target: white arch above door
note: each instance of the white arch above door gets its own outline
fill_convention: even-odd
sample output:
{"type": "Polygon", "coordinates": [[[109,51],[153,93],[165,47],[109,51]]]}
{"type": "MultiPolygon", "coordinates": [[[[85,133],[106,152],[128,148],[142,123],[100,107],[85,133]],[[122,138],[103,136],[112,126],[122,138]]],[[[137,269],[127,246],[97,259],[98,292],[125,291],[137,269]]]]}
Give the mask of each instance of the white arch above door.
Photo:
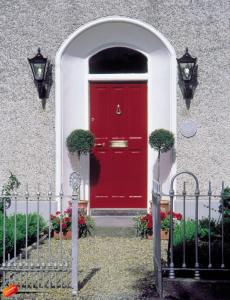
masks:
{"type": "MultiPolygon", "coordinates": [[[[175,51],[166,38],[150,25],[140,21],[124,17],[114,16],[99,19],[89,23],[79,28],[65,40],[57,53],[55,66],[56,76],[56,192],[59,192],[61,183],[64,183],[64,192],[70,192],[69,181],[69,175],[76,168],[70,161],[65,144],[66,137],[74,129],[78,128],[89,129],[89,117],[88,84],[89,80],[148,80],[148,134],[157,128],[166,128],[176,133],[176,80],[177,68],[175,51]],[[148,58],[148,74],[103,74],[99,75],[89,74],[88,69],[88,61],[91,56],[103,49],[116,46],[123,47],[128,47],[141,52],[148,58]]],[[[163,163],[163,188],[168,189],[170,173],[175,171],[176,165],[172,163],[171,157],[167,157],[163,163]]],[[[151,199],[151,194],[153,175],[153,166],[156,159],[156,155],[152,149],[148,149],[148,198],[151,199]]],[[[83,173],[84,186],[82,198],[88,199],[88,194],[89,176],[87,159],[86,158],[83,173]]]]}

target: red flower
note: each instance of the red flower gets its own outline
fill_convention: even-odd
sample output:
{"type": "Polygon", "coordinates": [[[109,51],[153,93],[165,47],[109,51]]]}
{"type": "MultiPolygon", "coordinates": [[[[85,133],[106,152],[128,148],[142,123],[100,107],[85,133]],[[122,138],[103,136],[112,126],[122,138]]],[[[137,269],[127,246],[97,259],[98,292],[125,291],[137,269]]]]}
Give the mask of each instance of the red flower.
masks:
{"type": "Polygon", "coordinates": [[[72,215],[72,208],[70,207],[68,208],[63,212],[69,215],[72,215]]]}
{"type": "Polygon", "coordinates": [[[182,218],[182,214],[181,213],[177,213],[176,215],[175,213],[175,216],[177,220],[181,220],[182,218]]]}
{"type": "Polygon", "coordinates": [[[67,224],[63,223],[62,224],[62,230],[65,230],[67,228],[67,224]]]}
{"type": "Polygon", "coordinates": [[[160,216],[161,220],[164,220],[167,216],[167,215],[164,211],[160,211],[160,216]]]}
{"type": "Polygon", "coordinates": [[[148,214],[146,215],[147,219],[147,229],[152,229],[153,225],[152,216],[151,214],[148,214]]]}
{"type": "MultiPolygon", "coordinates": [[[[181,220],[182,219],[182,215],[183,214],[179,213],[172,212],[173,219],[174,218],[178,219],[176,220],[181,220]]],[[[171,211],[169,211],[168,214],[169,217],[171,215],[171,211]]]]}
{"type": "Polygon", "coordinates": [[[71,221],[71,218],[67,217],[65,217],[64,219],[63,217],[63,222],[65,222],[66,223],[71,221]]]}
{"type": "Polygon", "coordinates": [[[148,221],[147,215],[145,215],[140,218],[140,219],[142,223],[144,223],[148,221]]]}
{"type": "Polygon", "coordinates": [[[80,216],[78,220],[78,224],[80,225],[84,225],[85,223],[85,217],[84,216],[80,216]]]}
{"type": "Polygon", "coordinates": [[[60,215],[61,213],[62,212],[58,211],[57,210],[56,215],[60,215]]]}

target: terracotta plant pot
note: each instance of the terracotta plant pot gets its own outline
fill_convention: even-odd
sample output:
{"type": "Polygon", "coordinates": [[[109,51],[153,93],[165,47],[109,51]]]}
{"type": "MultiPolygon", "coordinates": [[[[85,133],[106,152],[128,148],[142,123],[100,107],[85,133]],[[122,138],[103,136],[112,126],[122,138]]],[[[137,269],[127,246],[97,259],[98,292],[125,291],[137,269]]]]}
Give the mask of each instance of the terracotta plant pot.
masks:
{"type": "Polygon", "coordinates": [[[170,212],[169,211],[169,201],[164,199],[161,199],[160,205],[161,211],[165,212],[166,213],[170,212]]]}
{"type": "MultiPolygon", "coordinates": [[[[161,230],[161,240],[168,240],[169,238],[169,231],[161,230]]],[[[152,240],[153,239],[153,235],[148,235],[148,233],[146,237],[148,240],[152,240]]]]}
{"type": "MultiPolygon", "coordinates": [[[[72,238],[72,231],[69,231],[62,233],[62,240],[71,240],[72,238]]],[[[58,233],[54,231],[53,237],[55,238],[53,239],[59,240],[60,238],[60,232],[58,233]]]]}
{"type": "Polygon", "coordinates": [[[161,240],[168,240],[169,238],[169,231],[163,230],[161,230],[161,240]]]}
{"type": "Polygon", "coordinates": [[[88,201],[86,200],[79,200],[78,204],[78,208],[81,209],[85,210],[86,211],[87,211],[88,203],[88,201]]]}

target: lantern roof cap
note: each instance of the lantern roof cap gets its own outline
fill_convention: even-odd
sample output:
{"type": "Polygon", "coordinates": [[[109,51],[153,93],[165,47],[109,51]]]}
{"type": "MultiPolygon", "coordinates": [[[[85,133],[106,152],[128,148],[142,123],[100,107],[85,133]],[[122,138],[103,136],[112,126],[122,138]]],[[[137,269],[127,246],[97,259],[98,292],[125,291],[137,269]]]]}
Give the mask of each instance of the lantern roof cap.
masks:
{"type": "Polygon", "coordinates": [[[28,57],[29,62],[32,63],[46,63],[47,59],[46,57],[45,59],[41,53],[41,51],[40,46],[37,51],[37,53],[34,57],[30,59],[28,57]]]}
{"type": "Polygon", "coordinates": [[[185,53],[181,58],[177,59],[177,60],[179,64],[182,63],[192,63],[196,64],[197,59],[196,57],[192,57],[188,51],[188,47],[186,47],[185,53]]]}

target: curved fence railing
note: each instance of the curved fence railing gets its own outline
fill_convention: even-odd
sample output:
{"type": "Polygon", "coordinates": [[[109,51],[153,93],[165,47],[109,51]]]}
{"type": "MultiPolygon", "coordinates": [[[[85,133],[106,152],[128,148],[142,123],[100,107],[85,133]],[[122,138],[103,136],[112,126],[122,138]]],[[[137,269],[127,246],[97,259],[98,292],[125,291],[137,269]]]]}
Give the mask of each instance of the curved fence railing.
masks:
{"type": "Polygon", "coordinates": [[[207,278],[212,271],[212,276],[215,274],[223,274],[230,271],[230,242],[229,238],[230,222],[230,210],[227,211],[225,202],[228,196],[230,201],[230,192],[227,194],[223,183],[219,194],[213,194],[210,181],[207,190],[207,194],[200,194],[198,178],[192,173],[187,171],[176,174],[171,180],[170,189],[168,196],[170,204],[169,219],[169,239],[168,244],[167,259],[162,257],[161,222],[160,204],[162,195],[159,183],[154,182],[153,187],[153,201],[152,212],[154,220],[154,261],[156,285],[160,295],[162,297],[164,277],[174,279],[179,277],[188,278],[192,278],[199,280],[205,277],[207,278]],[[183,182],[183,189],[181,193],[175,193],[174,186],[174,181],[184,175],[191,177],[195,182],[195,189],[193,186],[193,192],[187,192],[185,182],[183,182]],[[175,207],[180,212],[182,216],[180,221],[174,219],[174,214],[175,207]]]}

